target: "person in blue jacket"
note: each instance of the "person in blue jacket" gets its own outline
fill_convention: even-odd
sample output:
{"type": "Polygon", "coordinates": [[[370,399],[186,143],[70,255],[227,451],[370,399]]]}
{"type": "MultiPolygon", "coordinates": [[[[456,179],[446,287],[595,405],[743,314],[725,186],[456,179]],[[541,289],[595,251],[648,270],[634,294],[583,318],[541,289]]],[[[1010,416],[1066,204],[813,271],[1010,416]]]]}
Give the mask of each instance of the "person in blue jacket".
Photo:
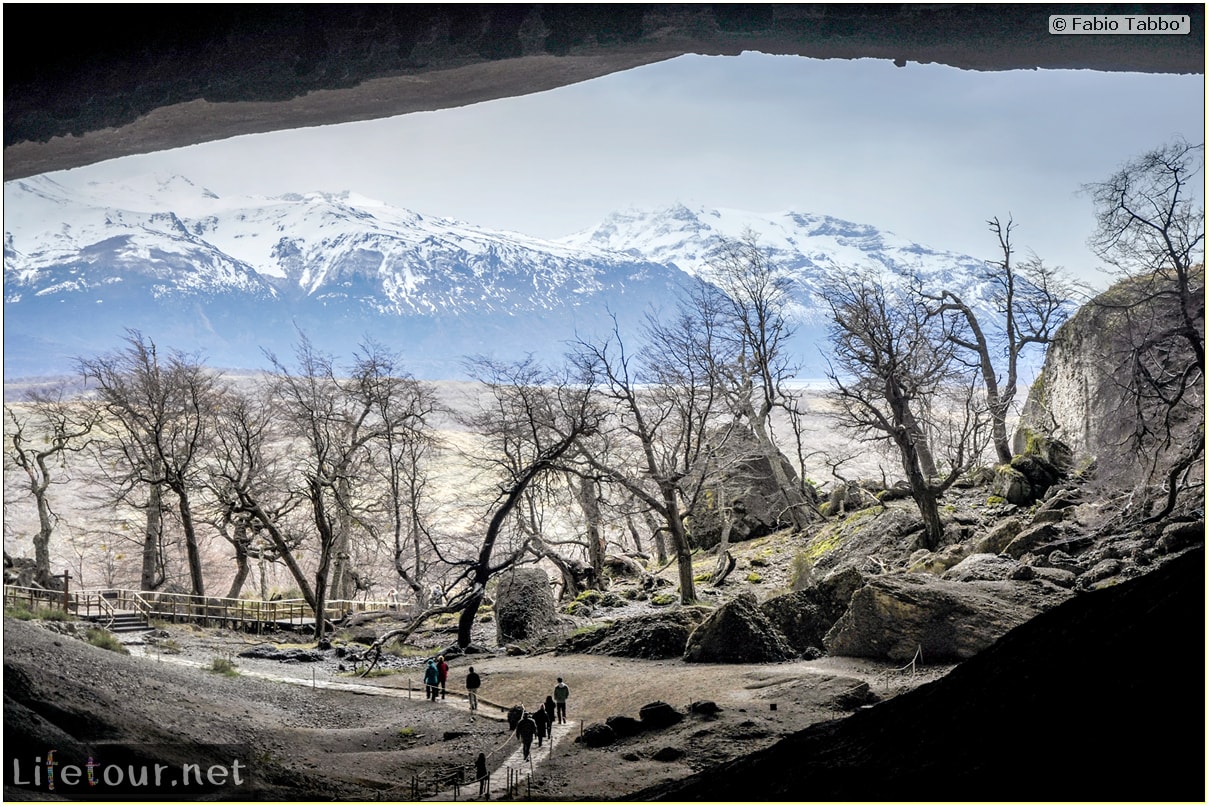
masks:
{"type": "Polygon", "coordinates": [[[426,699],[436,701],[440,690],[440,674],[435,659],[430,658],[427,663],[424,674],[424,679],[426,699]]]}

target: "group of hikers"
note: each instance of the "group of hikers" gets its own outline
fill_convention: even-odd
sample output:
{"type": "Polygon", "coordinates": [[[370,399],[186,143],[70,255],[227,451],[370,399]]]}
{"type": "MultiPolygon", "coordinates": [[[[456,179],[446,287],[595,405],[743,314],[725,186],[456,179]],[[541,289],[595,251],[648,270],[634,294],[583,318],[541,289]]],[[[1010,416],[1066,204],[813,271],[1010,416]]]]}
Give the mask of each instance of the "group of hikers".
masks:
{"type": "Polygon", "coordinates": [[[566,706],[569,695],[569,688],[563,679],[559,676],[552,695],[548,695],[542,703],[532,711],[528,711],[520,704],[515,705],[508,713],[509,730],[522,742],[524,760],[529,760],[533,739],[537,738],[537,746],[542,748],[544,739],[552,740],[553,724],[566,724],[566,706]]]}
{"type": "MultiPolygon", "coordinates": [[[[509,730],[522,744],[524,760],[530,760],[532,742],[536,738],[538,748],[542,747],[544,741],[553,739],[553,724],[566,724],[566,709],[570,691],[563,678],[558,677],[552,693],[531,712],[519,704],[510,709],[507,716],[509,730]]],[[[449,667],[444,655],[428,659],[424,673],[425,699],[434,702],[446,698],[449,667]]],[[[483,683],[481,677],[471,665],[466,675],[465,684],[470,711],[478,712],[478,691],[483,683]]],[[[484,795],[487,785],[487,765],[485,753],[479,753],[475,763],[476,780],[480,783],[479,796],[484,795]]]]}
{"type": "Polygon", "coordinates": [[[429,658],[426,665],[423,680],[425,688],[426,700],[435,701],[439,698],[443,700],[446,696],[446,687],[449,668],[443,654],[434,658],[429,658]]]}
{"type": "MultiPolygon", "coordinates": [[[[532,742],[536,738],[538,748],[542,747],[545,740],[553,741],[553,724],[566,724],[566,707],[570,689],[560,676],[551,694],[533,710],[528,712],[520,703],[510,709],[507,715],[509,730],[521,741],[524,760],[530,760],[532,742]]],[[[487,793],[488,775],[486,753],[479,753],[475,763],[475,776],[479,783],[479,797],[487,793]]],[[[472,710],[477,710],[477,699],[473,693],[480,685],[479,677],[471,666],[468,674],[467,689],[471,696],[472,710]],[[476,685],[470,687],[471,677],[476,685]]]]}

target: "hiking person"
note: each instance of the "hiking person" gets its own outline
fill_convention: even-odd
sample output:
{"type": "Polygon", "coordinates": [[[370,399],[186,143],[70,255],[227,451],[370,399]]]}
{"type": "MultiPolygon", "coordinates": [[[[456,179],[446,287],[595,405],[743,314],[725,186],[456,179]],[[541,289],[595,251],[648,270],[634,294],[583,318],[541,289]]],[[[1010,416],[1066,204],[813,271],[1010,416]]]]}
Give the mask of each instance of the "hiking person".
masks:
{"type": "Polygon", "coordinates": [[[559,724],[566,724],[566,705],[569,695],[569,688],[561,677],[558,677],[556,685],[552,696],[556,706],[556,711],[559,724]]]}
{"type": "Polygon", "coordinates": [[[521,740],[523,749],[523,757],[526,761],[530,760],[530,751],[533,739],[537,731],[537,726],[532,716],[528,713],[524,713],[517,726],[516,731],[516,736],[521,740]]]}
{"type": "Polygon", "coordinates": [[[479,784],[479,796],[481,797],[487,792],[488,778],[488,773],[485,753],[480,752],[475,761],[475,771],[476,779],[479,784]]]}
{"type": "Polygon", "coordinates": [[[519,723],[524,715],[524,710],[522,706],[518,704],[509,710],[507,717],[509,729],[510,732],[515,732],[519,723]]]}
{"type": "Polygon", "coordinates": [[[543,746],[543,741],[549,734],[549,730],[548,719],[543,705],[531,713],[536,726],[536,731],[537,745],[539,748],[543,746]]]}
{"type": "Polygon", "coordinates": [[[543,705],[543,709],[547,717],[546,722],[548,731],[548,735],[552,740],[552,727],[556,719],[556,705],[552,696],[548,695],[543,705]]]}
{"type": "Polygon", "coordinates": [[[474,667],[469,667],[468,673],[466,677],[465,685],[467,692],[471,712],[477,711],[478,705],[477,691],[481,685],[481,679],[479,674],[475,672],[474,667]]]}
{"type": "Polygon", "coordinates": [[[426,700],[436,701],[440,683],[439,672],[434,658],[430,658],[427,663],[424,674],[424,680],[426,700]]]}
{"type": "Polygon", "coordinates": [[[441,699],[444,700],[446,697],[446,686],[449,668],[446,662],[444,655],[440,655],[437,660],[437,666],[441,699]]]}

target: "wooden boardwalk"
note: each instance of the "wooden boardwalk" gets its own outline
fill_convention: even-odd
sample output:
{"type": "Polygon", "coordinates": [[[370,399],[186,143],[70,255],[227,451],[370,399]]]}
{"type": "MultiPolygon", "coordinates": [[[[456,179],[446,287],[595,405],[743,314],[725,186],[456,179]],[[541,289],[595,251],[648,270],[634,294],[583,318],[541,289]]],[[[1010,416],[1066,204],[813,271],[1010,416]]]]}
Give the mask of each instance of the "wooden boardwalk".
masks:
{"type": "MultiPolygon", "coordinates": [[[[254,632],[276,629],[303,631],[314,628],[316,613],[304,599],[267,600],[200,596],[188,594],[120,589],[87,589],[63,591],[5,585],[4,592],[5,606],[21,605],[33,610],[39,608],[60,609],[75,617],[103,624],[116,622],[121,615],[138,614],[148,622],[197,623],[205,626],[238,629],[254,632]]],[[[391,602],[381,601],[331,600],[324,605],[324,617],[329,622],[338,623],[348,616],[360,612],[394,609],[398,606],[391,602]]]]}

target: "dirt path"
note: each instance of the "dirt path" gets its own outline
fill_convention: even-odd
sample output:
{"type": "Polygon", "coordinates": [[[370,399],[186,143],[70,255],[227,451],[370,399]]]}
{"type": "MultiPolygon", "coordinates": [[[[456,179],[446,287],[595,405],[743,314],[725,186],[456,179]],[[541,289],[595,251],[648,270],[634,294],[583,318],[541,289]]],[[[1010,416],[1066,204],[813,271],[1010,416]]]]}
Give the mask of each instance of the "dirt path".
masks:
{"type": "MultiPolygon", "coordinates": [[[[291,764],[304,769],[339,769],[339,778],[373,790],[381,797],[407,794],[415,771],[431,786],[438,771],[462,769],[464,785],[419,794],[428,800],[479,799],[477,783],[471,782],[474,758],[480,751],[489,754],[490,799],[513,797],[558,800],[589,800],[613,797],[672,780],[758,750],[812,724],[845,716],[864,698],[885,699],[944,675],[950,667],[910,670],[857,659],[839,658],[756,665],[687,664],[680,660],[647,661],[603,656],[547,653],[529,656],[475,655],[451,659],[447,699],[435,705],[424,703],[418,666],[388,676],[359,679],[345,676],[334,661],[297,664],[237,657],[250,643],[246,636],[173,630],[174,656],[151,647],[133,647],[140,664],[204,670],[215,656],[231,657],[242,676],[298,691],[303,704],[297,725],[279,732],[290,741],[281,745],[282,754],[293,753],[291,764]],[[506,709],[518,704],[532,711],[551,693],[558,676],[569,684],[568,724],[556,727],[554,743],[533,746],[530,761],[523,760],[519,744],[506,728],[506,709]],[[644,704],[665,701],[685,716],[679,724],[659,731],[646,731],[603,748],[589,748],[575,740],[586,726],[617,715],[637,718],[644,704]],[[326,722],[307,727],[305,703],[322,697],[372,694],[392,706],[363,705],[387,720],[357,725],[326,722]],[[461,683],[471,664],[481,676],[480,712],[471,715],[461,683]],[[710,717],[690,713],[690,703],[712,700],[720,710],[710,717]],[[509,784],[520,787],[510,795],[509,784]]],[[[273,714],[260,715],[257,701],[231,698],[225,707],[272,725],[273,714]]]]}

